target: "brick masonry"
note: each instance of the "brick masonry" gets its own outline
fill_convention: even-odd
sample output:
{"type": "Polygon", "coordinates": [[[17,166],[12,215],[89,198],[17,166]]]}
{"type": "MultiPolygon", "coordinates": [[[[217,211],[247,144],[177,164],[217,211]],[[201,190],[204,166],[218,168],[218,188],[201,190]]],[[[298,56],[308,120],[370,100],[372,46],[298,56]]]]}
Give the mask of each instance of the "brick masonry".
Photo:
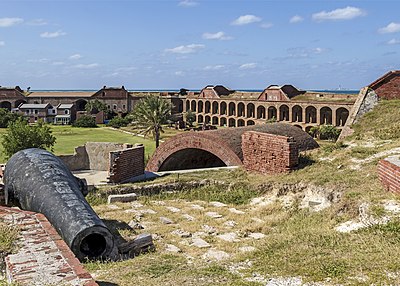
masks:
{"type": "Polygon", "coordinates": [[[272,174],[288,172],[298,166],[298,148],[295,140],[291,137],[270,134],[251,131],[243,134],[242,137],[242,146],[244,161],[243,159],[244,166],[247,170],[267,174],[272,174]]]}
{"type": "Polygon", "coordinates": [[[157,172],[168,157],[184,149],[199,149],[207,151],[221,159],[227,166],[241,166],[243,161],[242,142],[242,134],[251,131],[278,135],[295,138],[297,147],[299,151],[311,150],[319,147],[313,138],[299,128],[287,124],[279,123],[266,124],[236,128],[228,128],[217,130],[194,132],[189,132],[177,135],[163,143],[159,146],[147,164],[146,169],[149,171],[157,172]]]}
{"type": "Polygon", "coordinates": [[[400,71],[395,71],[397,72],[392,72],[386,75],[379,80],[375,83],[371,85],[371,87],[376,93],[380,99],[400,99],[400,71]]]}
{"type": "Polygon", "coordinates": [[[15,282],[19,285],[31,285],[35,286],[44,285],[98,286],[91,276],[82,266],[79,261],[68,247],[45,217],[41,214],[27,211],[23,211],[15,208],[0,207],[0,220],[8,224],[14,224],[21,230],[18,239],[18,252],[7,256],[5,260],[6,264],[6,275],[9,283],[15,282]]]}
{"type": "Polygon", "coordinates": [[[108,179],[110,183],[121,183],[125,182],[134,177],[139,176],[144,174],[144,146],[139,144],[134,147],[116,151],[111,151],[109,157],[109,175],[108,179]]]}
{"type": "Polygon", "coordinates": [[[379,161],[378,166],[378,176],[385,189],[392,192],[400,194],[400,156],[392,156],[385,159],[379,161]]]}

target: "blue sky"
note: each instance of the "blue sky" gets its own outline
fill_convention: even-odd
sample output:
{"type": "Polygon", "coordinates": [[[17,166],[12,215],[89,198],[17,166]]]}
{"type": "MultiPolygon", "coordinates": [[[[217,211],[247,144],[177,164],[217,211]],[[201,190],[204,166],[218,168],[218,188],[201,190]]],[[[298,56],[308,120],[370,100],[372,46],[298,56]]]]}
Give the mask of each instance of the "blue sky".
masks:
{"type": "Polygon", "coordinates": [[[388,71],[400,68],[400,1],[364,1],[242,0],[183,0],[145,1],[123,0],[38,1],[0,0],[0,86],[20,85],[24,89],[29,86],[33,89],[98,89],[104,86],[124,86],[130,89],[199,89],[208,84],[222,84],[234,89],[262,89],[271,84],[292,84],[302,89],[328,89],[341,88],[358,89],[367,85],[388,71]]]}

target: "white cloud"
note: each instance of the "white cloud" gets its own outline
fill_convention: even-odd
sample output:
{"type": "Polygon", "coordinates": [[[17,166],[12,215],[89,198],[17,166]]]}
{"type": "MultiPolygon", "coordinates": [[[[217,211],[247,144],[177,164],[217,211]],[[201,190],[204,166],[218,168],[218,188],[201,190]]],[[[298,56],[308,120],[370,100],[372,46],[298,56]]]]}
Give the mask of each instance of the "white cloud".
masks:
{"type": "Polygon", "coordinates": [[[333,10],[328,12],[324,11],[319,12],[312,15],[312,19],[319,22],[327,20],[350,20],[358,17],[367,15],[365,11],[359,8],[348,6],[349,7],[333,10]]]}
{"type": "Polygon", "coordinates": [[[247,64],[243,64],[238,68],[244,70],[248,69],[252,69],[256,68],[257,64],[255,63],[245,63],[247,64]]]}
{"type": "Polygon", "coordinates": [[[378,32],[382,34],[391,33],[393,33],[400,32],[400,23],[396,23],[392,22],[386,26],[379,29],[378,32]]]}
{"type": "Polygon", "coordinates": [[[394,38],[390,40],[386,43],[390,45],[395,45],[400,44],[400,40],[396,39],[395,40],[394,38]]]}
{"type": "Polygon", "coordinates": [[[254,15],[244,15],[239,17],[230,24],[233,25],[239,25],[237,26],[244,25],[259,22],[263,21],[262,20],[261,18],[254,15]]]}
{"type": "Polygon", "coordinates": [[[210,66],[206,66],[202,69],[205,70],[220,70],[226,67],[223,65],[218,65],[212,66],[208,65],[210,66]]]}
{"type": "Polygon", "coordinates": [[[204,46],[206,45],[198,44],[192,44],[188,45],[184,45],[169,49],[164,50],[167,52],[181,54],[186,54],[195,53],[200,50],[206,47],[204,46]]]}
{"type": "Polygon", "coordinates": [[[30,21],[29,20],[28,25],[35,26],[40,26],[47,25],[47,22],[43,19],[34,19],[30,21]]]}
{"type": "Polygon", "coordinates": [[[225,35],[225,33],[221,31],[220,32],[214,33],[203,33],[202,37],[204,38],[202,39],[215,40],[232,40],[233,38],[233,37],[225,35]]]}
{"type": "Polygon", "coordinates": [[[100,65],[97,63],[93,63],[91,64],[80,64],[73,66],[73,67],[81,69],[89,69],[98,67],[100,65]]]}
{"type": "Polygon", "coordinates": [[[52,65],[56,66],[60,66],[65,64],[66,63],[59,61],[55,61],[57,62],[53,62],[52,65]]]}
{"type": "Polygon", "coordinates": [[[183,76],[186,74],[182,71],[177,71],[176,70],[175,75],[179,76],[183,76]]]}
{"type": "Polygon", "coordinates": [[[313,49],[312,48],[312,52],[315,54],[320,54],[326,51],[325,50],[325,49],[318,47],[313,49]]]}
{"type": "Polygon", "coordinates": [[[268,29],[272,27],[274,25],[271,23],[263,23],[259,26],[264,29],[268,29]]]}
{"type": "Polygon", "coordinates": [[[66,33],[60,30],[59,31],[53,32],[45,32],[40,34],[40,37],[45,38],[55,38],[66,35],[66,33]]]}
{"type": "Polygon", "coordinates": [[[79,54],[75,54],[73,55],[72,55],[68,58],[72,60],[77,60],[83,57],[79,54]]]}
{"type": "Polygon", "coordinates": [[[179,2],[178,6],[189,7],[193,7],[198,5],[198,2],[197,2],[190,0],[184,0],[179,2]]]}
{"type": "Polygon", "coordinates": [[[21,18],[0,18],[0,27],[8,27],[16,25],[22,23],[24,20],[21,18]]]}
{"type": "Polygon", "coordinates": [[[298,15],[296,15],[292,17],[289,21],[289,23],[293,24],[302,22],[304,19],[304,18],[298,15]]]}
{"type": "Polygon", "coordinates": [[[5,46],[5,42],[4,41],[0,41],[0,46],[5,46]]]}
{"type": "Polygon", "coordinates": [[[49,59],[45,58],[41,58],[39,59],[31,59],[27,60],[28,62],[33,63],[46,63],[50,61],[49,59]]]}

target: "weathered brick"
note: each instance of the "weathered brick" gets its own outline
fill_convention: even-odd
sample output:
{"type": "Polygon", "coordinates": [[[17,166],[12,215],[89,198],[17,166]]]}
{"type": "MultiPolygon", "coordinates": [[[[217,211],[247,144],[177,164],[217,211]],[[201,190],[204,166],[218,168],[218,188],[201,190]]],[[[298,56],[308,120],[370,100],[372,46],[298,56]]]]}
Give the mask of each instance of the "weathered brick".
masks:
{"type": "Polygon", "coordinates": [[[379,161],[377,169],[378,173],[378,177],[381,182],[384,186],[386,190],[397,193],[400,193],[400,160],[399,156],[394,156],[379,161]]]}
{"type": "Polygon", "coordinates": [[[293,138],[277,135],[250,131],[242,134],[242,147],[244,160],[243,161],[244,167],[248,170],[267,174],[271,174],[287,172],[297,167],[298,163],[298,148],[296,143],[293,138]]]}

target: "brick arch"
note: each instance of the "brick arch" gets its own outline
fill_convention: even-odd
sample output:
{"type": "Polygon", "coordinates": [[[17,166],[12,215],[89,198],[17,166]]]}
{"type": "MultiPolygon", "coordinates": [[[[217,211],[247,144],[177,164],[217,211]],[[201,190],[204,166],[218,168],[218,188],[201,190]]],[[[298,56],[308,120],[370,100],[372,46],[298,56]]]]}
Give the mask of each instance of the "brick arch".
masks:
{"type": "Polygon", "coordinates": [[[232,150],[230,146],[211,132],[188,132],[190,133],[181,134],[174,137],[160,145],[159,147],[149,161],[146,167],[147,171],[159,171],[163,164],[175,154],[178,154],[187,149],[196,149],[205,151],[217,157],[227,166],[237,166],[242,165],[242,162],[238,155],[232,150]]]}
{"type": "MultiPolygon", "coordinates": [[[[270,124],[263,124],[244,127],[232,128],[225,128],[216,130],[196,132],[190,132],[176,135],[160,145],[149,161],[146,168],[148,171],[173,170],[197,168],[203,168],[219,166],[238,166],[243,165],[242,135],[248,131],[252,131],[288,137],[292,137],[296,143],[299,151],[303,151],[319,147],[318,144],[305,132],[299,128],[288,124],[278,123],[272,123],[270,124]],[[194,164],[199,161],[199,165],[194,164]],[[169,168],[164,167],[168,164],[169,168]]],[[[228,124],[232,123],[237,124],[233,118],[229,118],[228,124]]]]}

